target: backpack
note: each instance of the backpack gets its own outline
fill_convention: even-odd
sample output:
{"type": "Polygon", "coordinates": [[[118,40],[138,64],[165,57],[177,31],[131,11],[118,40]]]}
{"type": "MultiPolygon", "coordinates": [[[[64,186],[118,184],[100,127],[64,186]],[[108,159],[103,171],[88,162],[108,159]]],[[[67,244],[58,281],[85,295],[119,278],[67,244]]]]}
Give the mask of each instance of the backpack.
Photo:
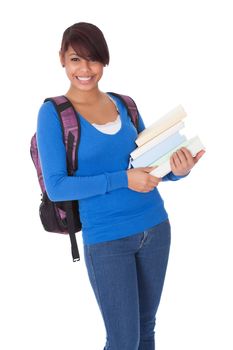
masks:
{"type": "MultiPolygon", "coordinates": [[[[42,193],[41,196],[41,203],[39,207],[39,215],[43,226],[46,231],[69,235],[71,243],[71,249],[73,261],[79,261],[80,259],[75,233],[81,231],[82,225],[80,220],[79,211],[78,200],[57,202],[51,201],[48,196],[45,187],[39,156],[37,145],[36,132],[31,139],[30,150],[31,157],[36,169],[39,182],[42,193]]],[[[77,152],[80,139],[80,123],[77,112],[72,104],[67,97],[62,95],[62,96],[47,98],[43,102],[51,101],[55,107],[60,120],[63,133],[63,139],[66,149],[67,171],[68,175],[71,177],[78,168],[77,152]]],[[[138,112],[137,107],[133,99],[128,96],[118,94],[111,92],[109,94],[116,96],[123,102],[134,125],[138,133],[138,112]]]]}

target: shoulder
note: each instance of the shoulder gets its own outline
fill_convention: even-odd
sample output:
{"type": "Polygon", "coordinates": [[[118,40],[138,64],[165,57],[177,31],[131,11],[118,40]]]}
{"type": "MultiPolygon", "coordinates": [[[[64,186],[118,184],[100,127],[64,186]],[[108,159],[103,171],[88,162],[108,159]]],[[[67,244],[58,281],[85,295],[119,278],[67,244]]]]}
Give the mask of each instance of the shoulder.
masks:
{"type": "Polygon", "coordinates": [[[111,97],[120,101],[123,103],[134,103],[136,106],[136,102],[135,101],[131,96],[119,93],[111,92],[106,93],[111,97]]]}
{"type": "Polygon", "coordinates": [[[46,121],[48,122],[54,120],[59,121],[59,117],[55,107],[53,103],[51,101],[47,101],[42,103],[39,109],[38,116],[38,121],[46,121]]]}
{"type": "Polygon", "coordinates": [[[137,113],[138,111],[138,109],[135,101],[131,96],[123,94],[110,92],[107,94],[116,101],[118,105],[119,105],[123,108],[128,110],[129,109],[136,109],[137,113]]]}
{"type": "Polygon", "coordinates": [[[40,129],[45,129],[45,128],[50,130],[54,128],[55,129],[59,129],[61,128],[60,121],[58,114],[55,107],[51,101],[47,101],[42,103],[39,109],[37,121],[37,127],[40,129]]]}
{"type": "Polygon", "coordinates": [[[57,114],[55,107],[51,101],[47,101],[42,103],[39,109],[39,115],[52,114],[57,114]]]}

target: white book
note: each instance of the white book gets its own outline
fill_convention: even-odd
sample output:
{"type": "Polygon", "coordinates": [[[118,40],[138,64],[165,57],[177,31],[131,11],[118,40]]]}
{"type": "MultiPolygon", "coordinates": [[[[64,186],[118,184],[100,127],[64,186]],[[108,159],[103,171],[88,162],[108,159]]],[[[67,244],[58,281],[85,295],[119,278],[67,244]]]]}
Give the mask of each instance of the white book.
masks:
{"type": "Polygon", "coordinates": [[[170,128],[166,130],[162,133],[160,134],[156,137],[144,144],[140,147],[136,148],[134,151],[130,153],[131,158],[134,159],[135,159],[143,154],[155,146],[163,141],[170,136],[174,134],[178,131],[182,129],[184,126],[184,122],[180,121],[170,128]]]}
{"type": "MultiPolygon", "coordinates": [[[[200,151],[204,149],[204,147],[199,137],[197,136],[194,137],[187,141],[183,144],[183,147],[185,147],[191,152],[193,157],[200,151]]],[[[149,173],[152,175],[161,178],[166,175],[171,171],[170,162],[170,156],[169,159],[166,160],[159,165],[158,166],[158,167],[149,173]]]]}
{"type": "Polygon", "coordinates": [[[149,166],[152,163],[164,156],[169,152],[178,147],[188,139],[185,135],[182,135],[178,132],[169,137],[159,144],[155,146],[141,156],[132,161],[131,163],[134,168],[141,167],[149,166]]]}
{"type": "Polygon", "coordinates": [[[139,134],[135,142],[139,147],[141,146],[163,132],[177,123],[187,116],[187,114],[182,105],[178,105],[178,106],[159,119],[150,126],[145,129],[141,132],[139,134]]]}

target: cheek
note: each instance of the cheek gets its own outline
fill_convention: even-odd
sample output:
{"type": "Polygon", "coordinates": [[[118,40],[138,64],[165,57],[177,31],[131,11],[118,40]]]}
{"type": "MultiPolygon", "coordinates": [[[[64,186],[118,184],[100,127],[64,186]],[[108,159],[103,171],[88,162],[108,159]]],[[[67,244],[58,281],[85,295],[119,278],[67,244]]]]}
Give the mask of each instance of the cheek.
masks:
{"type": "Polygon", "coordinates": [[[75,77],[75,69],[73,69],[70,67],[66,67],[66,74],[69,79],[70,77],[70,79],[75,77]]]}
{"type": "Polygon", "coordinates": [[[100,76],[104,75],[103,74],[103,67],[104,69],[103,65],[95,65],[97,66],[93,67],[94,72],[100,76]]]}
{"type": "Polygon", "coordinates": [[[103,69],[99,70],[99,77],[101,78],[103,74],[103,69]]]}

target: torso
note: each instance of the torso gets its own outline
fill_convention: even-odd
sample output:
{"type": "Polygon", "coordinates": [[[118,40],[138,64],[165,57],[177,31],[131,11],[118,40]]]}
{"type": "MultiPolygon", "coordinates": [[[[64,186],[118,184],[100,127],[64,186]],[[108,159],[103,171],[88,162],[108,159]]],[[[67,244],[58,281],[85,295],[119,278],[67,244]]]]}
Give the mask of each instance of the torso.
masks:
{"type": "Polygon", "coordinates": [[[93,123],[101,125],[101,124],[105,124],[109,122],[112,122],[116,120],[118,115],[118,112],[115,105],[111,100],[106,94],[103,94],[100,100],[96,103],[93,105],[82,105],[75,103],[71,98],[71,101],[75,108],[77,112],[81,114],[89,123],[93,123]]]}

